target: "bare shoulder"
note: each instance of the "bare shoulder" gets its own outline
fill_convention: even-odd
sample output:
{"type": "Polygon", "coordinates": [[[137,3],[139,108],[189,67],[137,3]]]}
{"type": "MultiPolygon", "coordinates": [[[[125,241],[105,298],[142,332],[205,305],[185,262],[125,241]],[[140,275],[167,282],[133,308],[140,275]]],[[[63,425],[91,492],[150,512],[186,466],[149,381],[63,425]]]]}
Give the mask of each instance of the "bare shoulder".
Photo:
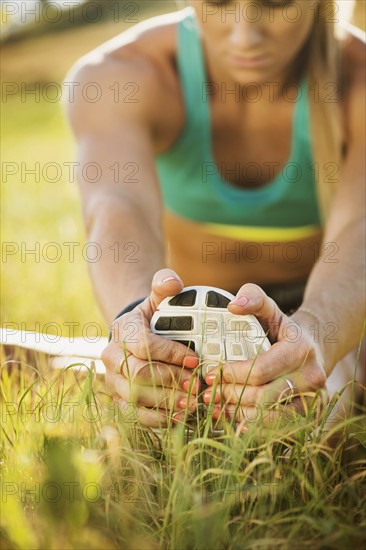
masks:
{"type": "Polygon", "coordinates": [[[170,108],[175,109],[174,100],[180,91],[175,69],[176,39],[177,24],[184,15],[182,11],[151,18],[136,25],[99,46],[78,60],[70,70],[64,82],[67,90],[71,88],[74,92],[71,103],[67,94],[66,101],[70,119],[76,133],[87,125],[98,125],[100,116],[105,119],[121,116],[148,124],[153,131],[157,131],[161,120],[168,117],[170,108]],[[88,117],[86,113],[92,113],[92,118],[88,117]]]}

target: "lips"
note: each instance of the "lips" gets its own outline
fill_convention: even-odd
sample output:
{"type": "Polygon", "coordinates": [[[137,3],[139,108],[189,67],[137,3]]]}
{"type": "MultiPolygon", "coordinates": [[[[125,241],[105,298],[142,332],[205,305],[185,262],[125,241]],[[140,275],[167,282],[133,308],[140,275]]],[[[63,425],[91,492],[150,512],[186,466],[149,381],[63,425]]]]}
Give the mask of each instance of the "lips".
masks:
{"type": "Polygon", "coordinates": [[[249,68],[255,68],[259,67],[264,66],[269,62],[269,56],[265,54],[253,56],[245,56],[232,53],[228,54],[229,61],[233,64],[244,67],[249,68]]]}

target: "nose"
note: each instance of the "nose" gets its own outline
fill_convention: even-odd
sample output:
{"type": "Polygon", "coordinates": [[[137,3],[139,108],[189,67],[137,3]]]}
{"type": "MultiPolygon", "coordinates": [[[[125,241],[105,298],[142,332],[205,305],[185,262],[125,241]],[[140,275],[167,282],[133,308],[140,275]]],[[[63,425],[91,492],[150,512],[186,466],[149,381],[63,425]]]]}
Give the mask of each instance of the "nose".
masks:
{"type": "MultiPolygon", "coordinates": [[[[245,6],[239,12],[235,14],[235,18],[233,18],[230,32],[229,41],[234,51],[238,53],[247,51],[248,50],[253,50],[262,42],[264,34],[259,15],[255,10],[255,5],[251,2],[249,6],[245,6]]],[[[238,2],[238,6],[243,4],[238,2]]]]}

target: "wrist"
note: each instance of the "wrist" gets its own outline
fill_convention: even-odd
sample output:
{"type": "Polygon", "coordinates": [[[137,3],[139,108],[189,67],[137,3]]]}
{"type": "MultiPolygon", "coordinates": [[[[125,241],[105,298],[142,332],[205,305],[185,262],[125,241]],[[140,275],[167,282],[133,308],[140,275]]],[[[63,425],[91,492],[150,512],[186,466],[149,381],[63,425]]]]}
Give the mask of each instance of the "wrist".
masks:
{"type": "Polygon", "coordinates": [[[301,306],[291,317],[310,338],[312,343],[318,348],[322,356],[324,365],[324,369],[328,377],[336,363],[335,356],[336,358],[337,345],[339,341],[337,337],[338,327],[335,323],[326,321],[321,314],[309,307],[305,306],[301,306]]]}
{"type": "MultiPolygon", "coordinates": [[[[123,315],[133,310],[134,309],[147,298],[143,297],[136,300],[135,300],[123,308],[114,319],[113,323],[115,321],[123,315]]],[[[110,342],[111,341],[112,333],[110,329],[109,337],[108,341],[110,342]]]]}
{"type": "Polygon", "coordinates": [[[311,308],[301,305],[293,314],[298,316],[302,315],[306,317],[310,317],[313,321],[317,322],[322,325],[326,324],[325,323],[322,316],[321,316],[315,311],[311,308]]]}

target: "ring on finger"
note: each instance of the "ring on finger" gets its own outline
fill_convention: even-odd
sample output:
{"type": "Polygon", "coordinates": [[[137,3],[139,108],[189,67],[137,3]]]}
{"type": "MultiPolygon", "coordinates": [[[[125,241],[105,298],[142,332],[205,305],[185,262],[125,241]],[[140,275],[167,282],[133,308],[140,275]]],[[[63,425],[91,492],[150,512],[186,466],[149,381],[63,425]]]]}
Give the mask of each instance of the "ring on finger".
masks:
{"type": "Polygon", "coordinates": [[[288,387],[283,390],[280,396],[280,400],[285,399],[287,403],[292,401],[295,395],[295,386],[293,382],[290,379],[286,378],[285,381],[288,387]]]}
{"type": "Polygon", "coordinates": [[[133,355],[131,352],[127,352],[129,353],[124,354],[124,356],[120,363],[119,368],[119,373],[126,378],[128,378],[125,373],[124,370],[125,363],[127,363],[129,358],[129,357],[133,355]]]}
{"type": "Polygon", "coordinates": [[[295,393],[295,387],[291,380],[290,381],[287,377],[285,380],[285,381],[290,391],[289,394],[287,388],[282,393],[286,392],[284,396],[285,398],[286,396],[287,401],[292,401],[294,397],[295,393]]]}

